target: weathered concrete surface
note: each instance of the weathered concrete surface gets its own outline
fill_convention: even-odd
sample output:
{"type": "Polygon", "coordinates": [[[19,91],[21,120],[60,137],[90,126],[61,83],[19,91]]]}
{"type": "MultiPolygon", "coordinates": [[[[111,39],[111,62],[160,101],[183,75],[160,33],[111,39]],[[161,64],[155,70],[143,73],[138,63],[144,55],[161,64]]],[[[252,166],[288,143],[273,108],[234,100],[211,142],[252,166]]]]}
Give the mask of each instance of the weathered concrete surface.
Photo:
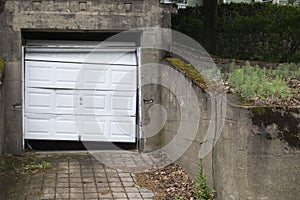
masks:
{"type": "MultiPolygon", "coordinates": [[[[246,199],[260,199],[279,200],[284,199],[295,200],[299,198],[300,192],[300,108],[260,108],[238,106],[228,99],[226,103],[226,115],[224,118],[224,124],[221,135],[213,149],[204,159],[204,169],[209,184],[216,189],[218,198],[223,200],[246,199]]],[[[167,120],[161,133],[162,142],[161,147],[165,146],[171,142],[177,136],[183,141],[190,145],[177,161],[193,178],[197,174],[199,159],[199,152],[205,141],[205,136],[208,131],[208,127],[214,120],[215,107],[211,100],[211,96],[187,79],[186,80],[194,90],[197,96],[199,104],[200,114],[195,116],[196,111],[190,114],[188,119],[182,115],[181,107],[184,107],[191,102],[179,102],[180,95],[187,95],[187,87],[176,84],[179,96],[174,95],[170,90],[161,87],[161,103],[167,113],[167,120]],[[189,120],[191,123],[199,118],[199,128],[195,138],[191,133],[192,129],[186,126],[184,134],[180,133],[179,128],[179,124],[189,120]]],[[[173,78],[174,83],[178,82],[180,78],[178,71],[167,74],[173,78]]],[[[175,154],[176,150],[172,150],[165,152],[169,157],[175,154]]],[[[182,149],[187,148],[183,145],[177,145],[175,149],[182,149]]]]}
{"type": "Polygon", "coordinates": [[[249,108],[230,105],[228,111],[222,135],[214,151],[216,156],[214,159],[215,165],[215,175],[214,179],[218,181],[215,184],[218,191],[220,199],[298,199],[300,192],[299,186],[300,182],[300,121],[299,108],[249,108]]]}
{"type": "Polygon", "coordinates": [[[4,111],[3,92],[2,85],[0,85],[0,154],[1,156],[3,152],[4,140],[4,120],[5,122],[4,117],[4,111]]]}
{"type": "MultiPolygon", "coordinates": [[[[84,1],[68,0],[43,0],[39,1],[23,0],[8,0],[0,2],[0,56],[5,59],[7,67],[3,88],[4,92],[3,99],[4,100],[5,132],[4,151],[10,153],[20,153],[22,149],[22,58],[22,30],[38,31],[43,30],[56,31],[120,31],[144,27],[170,27],[170,16],[172,10],[170,6],[160,4],[158,0],[118,0],[114,1],[106,0],[88,0],[84,1]]],[[[157,60],[159,58],[155,57],[153,59],[157,60]]]]}

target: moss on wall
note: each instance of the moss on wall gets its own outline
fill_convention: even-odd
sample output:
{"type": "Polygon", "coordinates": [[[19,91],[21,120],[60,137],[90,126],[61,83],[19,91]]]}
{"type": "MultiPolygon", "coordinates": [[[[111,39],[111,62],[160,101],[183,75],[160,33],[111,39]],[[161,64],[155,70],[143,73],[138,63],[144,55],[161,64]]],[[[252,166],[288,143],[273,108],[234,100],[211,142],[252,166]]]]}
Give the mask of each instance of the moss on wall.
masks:
{"type": "Polygon", "coordinates": [[[181,71],[192,80],[199,84],[199,86],[203,89],[207,89],[208,87],[206,82],[203,76],[195,69],[189,64],[188,64],[181,60],[177,58],[166,58],[166,62],[167,61],[173,66],[181,71]]]}
{"type": "Polygon", "coordinates": [[[300,149],[300,110],[297,108],[285,108],[287,109],[272,107],[257,107],[252,109],[252,118],[253,124],[259,126],[261,130],[260,132],[268,139],[279,139],[286,142],[291,148],[296,149],[300,149]],[[272,126],[272,125],[276,127],[276,131],[269,131],[267,127],[272,126]]]}

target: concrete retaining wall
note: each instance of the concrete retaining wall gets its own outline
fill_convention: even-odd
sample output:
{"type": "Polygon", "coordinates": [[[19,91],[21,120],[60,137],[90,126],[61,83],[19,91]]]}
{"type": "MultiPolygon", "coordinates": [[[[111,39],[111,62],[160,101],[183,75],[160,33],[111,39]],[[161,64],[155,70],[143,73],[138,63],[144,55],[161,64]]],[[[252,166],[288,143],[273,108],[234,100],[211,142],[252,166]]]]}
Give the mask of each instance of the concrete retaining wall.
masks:
{"type": "Polygon", "coordinates": [[[3,153],[4,141],[4,120],[5,122],[4,117],[4,107],[3,96],[3,92],[2,85],[0,85],[0,155],[4,154],[3,153]]]}
{"type": "Polygon", "coordinates": [[[299,186],[300,182],[300,108],[251,108],[228,105],[226,120],[223,130],[222,135],[215,148],[213,161],[214,165],[214,183],[219,194],[220,199],[284,199],[295,200],[299,198],[300,190],[299,186]]]}
{"type": "MultiPolygon", "coordinates": [[[[212,150],[204,159],[204,168],[209,184],[216,189],[218,198],[223,200],[248,199],[260,199],[279,200],[284,199],[295,200],[299,198],[300,190],[299,186],[300,182],[300,108],[276,108],[246,107],[235,105],[232,101],[227,99],[226,106],[226,114],[221,134],[216,144],[212,150]]],[[[161,105],[165,108],[167,115],[167,119],[163,129],[160,134],[161,148],[171,143],[177,134],[180,139],[181,143],[166,153],[171,157],[175,155],[176,150],[186,148],[185,144],[191,145],[181,156],[176,162],[182,166],[192,177],[196,176],[198,168],[200,148],[206,143],[205,136],[209,130],[209,126],[214,122],[217,105],[210,95],[191,82],[190,80],[186,79],[189,83],[189,87],[193,88],[198,99],[200,113],[195,116],[196,111],[190,114],[188,118],[182,115],[180,107],[184,107],[191,102],[179,102],[180,95],[185,95],[189,98],[191,98],[187,92],[187,86],[176,85],[176,89],[179,96],[176,95],[168,89],[161,87],[161,105]],[[196,121],[199,119],[199,128],[195,138],[191,133],[192,129],[186,126],[184,135],[179,130],[180,123],[184,123],[196,121]]],[[[174,83],[178,82],[180,78],[185,76],[179,72],[175,70],[167,75],[173,77],[174,83]]]]}

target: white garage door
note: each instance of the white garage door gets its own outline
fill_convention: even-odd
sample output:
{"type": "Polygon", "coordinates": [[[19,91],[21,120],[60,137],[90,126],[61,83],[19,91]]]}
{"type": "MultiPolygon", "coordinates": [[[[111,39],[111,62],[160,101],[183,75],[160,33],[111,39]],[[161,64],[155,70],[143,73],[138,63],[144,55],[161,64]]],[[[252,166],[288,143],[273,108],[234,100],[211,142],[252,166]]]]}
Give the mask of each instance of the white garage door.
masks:
{"type": "Polygon", "coordinates": [[[24,129],[25,133],[25,139],[87,141],[136,142],[136,104],[137,74],[137,53],[135,48],[124,48],[124,44],[114,44],[114,47],[98,48],[94,50],[96,44],[91,42],[59,42],[29,41],[28,45],[25,49],[25,79],[24,83],[25,89],[24,129]]]}

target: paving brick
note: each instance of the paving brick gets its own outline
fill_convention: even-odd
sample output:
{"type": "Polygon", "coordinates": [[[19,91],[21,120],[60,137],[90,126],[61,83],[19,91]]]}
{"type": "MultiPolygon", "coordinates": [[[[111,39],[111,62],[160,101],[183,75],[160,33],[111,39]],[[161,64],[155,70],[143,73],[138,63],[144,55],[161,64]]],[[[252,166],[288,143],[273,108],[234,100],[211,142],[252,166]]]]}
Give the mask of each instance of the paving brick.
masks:
{"type": "Polygon", "coordinates": [[[125,189],[122,187],[111,187],[111,189],[112,191],[117,193],[120,192],[125,192],[125,189]]]}
{"type": "Polygon", "coordinates": [[[55,195],[54,193],[50,194],[49,193],[47,194],[42,194],[41,196],[41,200],[45,200],[54,199],[55,195]]]}
{"type": "Polygon", "coordinates": [[[95,182],[91,183],[83,183],[83,187],[85,188],[86,186],[86,188],[91,187],[96,187],[96,186],[95,182]]]}
{"type": "Polygon", "coordinates": [[[70,188],[70,193],[83,193],[83,188],[70,188]]]}
{"type": "Polygon", "coordinates": [[[136,184],[132,181],[133,182],[122,182],[123,186],[126,187],[131,187],[135,185],[136,184]]]}
{"type": "Polygon", "coordinates": [[[96,193],[97,191],[97,189],[92,187],[90,188],[84,188],[84,193],[96,193]]]}
{"type": "Polygon", "coordinates": [[[127,193],[127,196],[130,198],[142,198],[140,193],[127,193]]]}
{"type": "Polygon", "coordinates": [[[57,200],[59,198],[64,199],[68,199],[69,197],[69,193],[56,193],[55,196],[57,200]]]}
{"type": "Polygon", "coordinates": [[[97,199],[98,199],[98,193],[85,193],[84,196],[86,199],[94,199],[92,198],[97,199]]]}
{"type": "Polygon", "coordinates": [[[83,199],[84,197],[83,193],[70,193],[70,199],[79,199],[77,198],[83,199]]]}
{"type": "Polygon", "coordinates": [[[81,178],[81,174],[79,173],[71,173],[70,176],[72,178],[81,178]]]}
{"type": "Polygon", "coordinates": [[[94,183],[95,179],[94,181],[94,177],[90,177],[92,178],[82,178],[82,182],[85,183],[94,183]]]}
{"type": "Polygon", "coordinates": [[[69,188],[56,188],[56,194],[62,194],[69,193],[69,188]]]}
{"type": "Polygon", "coordinates": [[[139,190],[135,187],[125,187],[125,191],[129,193],[139,192],[139,190]]]}
{"type": "Polygon", "coordinates": [[[120,178],[116,177],[109,177],[107,178],[109,182],[120,182],[120,178]]]}
{"type": "Polygon", "coordinates": [[[107,198],[113,198],[111,193],[103,194],[99,193],[98,195],[101,200],[107,198]]]}
{"type": "Polygon", "coordinates": [[[81,183],[82,181],[82,179],[80,178],[70,178],[69,182],[70,180],[70,183],[81,183]]]}
{"type": "Polygon", "coordinates": [[[70,186],[70,184],[68,183],[57,183],[56,186],[58,188],[65,188],[70,186]]]}
{"type": "Polygon", "coordinates": [[[74,188],[78,187],[82,187],[84,185],[81,183],[70,183],[70,187],[74,188]]]}
{"type": "Polygon", "coordinates": [[[127,199],[127,197],[126,193],[117,193],[113,192],[113,197],[117,199],[117,198],[120,199],[127,199]]]}
{"type": "Polygon", "coordinates": [[[108,184],[112,187],[122,187],[122,186],[121,182],[112,182],[108,184]]]}
{"type": "Polygon", "coordinates": [[[42,192],[45,194],[54,194],[55,192],[55,188],[44,188],[42,192]]]}
{"type": "Polygon", "coordinates": [[[60,183],[68,183],[69,181],[69,179],[67,178],[57,178],[57,182],[60,183]]]}
{"type": "Polygon", "coordinates": [[[121,172],[118,173],[120,178],[121,177],[131,178],[131,174],[129,173],[121,172]]]}

